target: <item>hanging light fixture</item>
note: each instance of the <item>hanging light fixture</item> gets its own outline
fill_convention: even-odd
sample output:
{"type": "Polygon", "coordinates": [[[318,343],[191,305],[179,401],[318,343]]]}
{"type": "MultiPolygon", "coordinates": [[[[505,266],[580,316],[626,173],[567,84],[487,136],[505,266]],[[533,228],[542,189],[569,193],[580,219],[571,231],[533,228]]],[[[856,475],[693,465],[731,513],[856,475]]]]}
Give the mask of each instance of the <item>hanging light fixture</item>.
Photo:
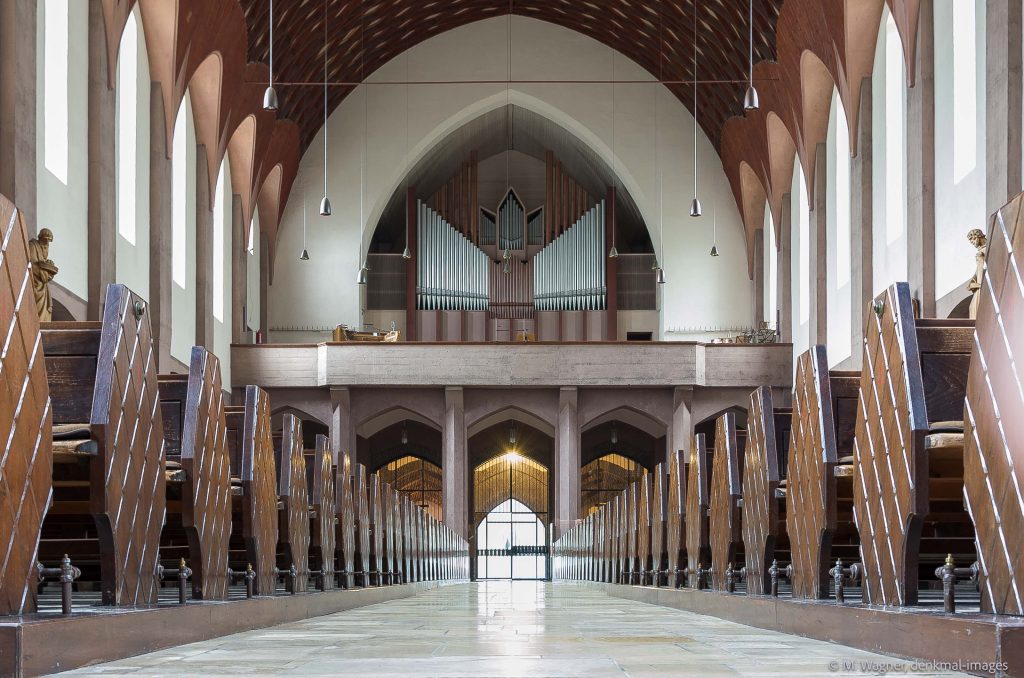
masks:
{"type": "Polygon", "coordinates": [[[665,273],[663,268],[659,267],[657,270],[656,279],[657,284],[662,285],[666,283],[666,278],[665,273]]]}
{"type": "MultiPolygon", "coordinates": [[[[405,126],[406,138],[405,142],[406,166],[408,169],[409,151],[409,61],[408,48],[405,51],[405,126]]],[[[403,260],[412,260],[412,254],[409,245],[409,236],[410,224],[407,222],[405,230],[405,245],[402,255],[403,260]]],[[[406,211],[408,220],[408,209],[406,211]]]]}
{"type": "MultiPolygon", "coordinates": [[[[360,84],[363,88],[364,92],[363,100],[364,104],[364,114],[363,139],[360,168],[360,218],[359,222],[360,228],[359,248],[361,252],[364,226],[364,204],[367,143],[368,97],[368,88],[365,81],[365,3],[361,3],[361,34],[360,43],[361,47],[360,62],[360,84]]],[[[358,285],[367,285],[369,268],[365,258],[358,271],[356,281],[358,285]]]]}
{"type": "Polygon", "coordinates": [[[617,429],[614,421],[612,424],[610,441],[612,445],[618,445],[618,440],[617,429]]]}
{"type": "Polygon", "coordinates": [[[310,257],[306,245],[307,221],[307,206],[305,185],[303,185],[303,247],[299,259],[303,261],[308,261],[310,257]]]}
{"type": "Polygon", "coordinates": [[[268,85],[264,92],[263,103],[264,110],[276,112],[278,108],[278,97],[275,89],[273,85],[274,61],[274,45],[273,41],[274,27],[274,23],[273,0],[269,0],[269,76],[268,85]]]}
{"type": "Polygon", "coordinates": [[[701,204],[697,195],[697,138],[698,116],[697,87],[697,32],[696,1],[692,2],[693,10],[693,121],[693,159],[694,195],[691,203],[690,214],[691,217],[700,217],[702,213],[701,204]]]}
{"type": "Polygon", "coordinates": [[[331,216],[332,212],[332,206],[328,194],[328,129],[327,125],[328,115],[328,43],[327,20],[328,14],[326,0],[325,0],[324,13],[324,103],[323,118],[324,162],[323,171],[324,177],[323,196],[320,205],[319,214],[324,217],[331,216]]]}
{"type": "MultiPolygon", "coordinates": [[[[611,85],[612,89],[611,106],[611,141],[612,163],[613,181],[617,182],[617,176],[615,172],[616,157],[615,134],[615,51],[613,47],[611,51],[611,85]]],[[[616,218],[611,220],[612,226],[612,244],[608,254],[609,259],[618,258],[619,254],[616,245],[616,218]]]]}
{"type": "Polygon", "coordinates": [[[405,421],[403,423],[401,433],[401,444],[404,446],[408,444],[408,434],[405,421]]]}
{"type": "Polygon", "coordinates": [[[749,27],[749,82],[744,99],[744,109],[748,111],[759,109],[759,99],[757,91],[754,86],[753,75],[753,0],[749,1],[749,15],[748,19],[749,27]]]}
{"type": "Polygon", "coordinates": [[[512,449],[515,449],[517,442],[517,433],[515,423],[515,421],[513,421],[510,427],[509,434],[509,444],[512,449]]]}
{"type": "Polygon", "coordinates": [[[719,252],[717,246],[717,207],[715,207],[713,211],[713,245],[710,252],[710,256],[715,257],[719,257],[719,252]]]}

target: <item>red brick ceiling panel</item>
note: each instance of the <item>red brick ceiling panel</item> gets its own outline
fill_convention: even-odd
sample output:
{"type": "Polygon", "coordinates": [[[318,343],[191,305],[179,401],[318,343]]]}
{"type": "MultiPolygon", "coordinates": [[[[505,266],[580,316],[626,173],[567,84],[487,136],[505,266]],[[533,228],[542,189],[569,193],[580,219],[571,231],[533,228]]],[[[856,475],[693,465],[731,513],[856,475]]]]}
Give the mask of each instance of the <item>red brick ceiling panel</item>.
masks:
{"type": "Polygon", "coordinates": [[[861,82],[872,73],[878,31],[884,6],[888,3],[898,28],[908,66],[908,84],[913,85],[919,0],[847,0],[831,2],[816,0],[786,0],[776,26],[778,64],[760,63],[754,68],[761,102],[761,109],[724,122],[719,153],[745,221],[749,262],[754,242],[750,235],[762,225],[762,216],[749,206],[766,194],[778,231],[783,197],[790,189],[793,153],[803,168],[809,197],[813,200],[816,145],[825,141],[832,88],[837,88],[851,129],[851,153],[856,149],[861,82]],[[755,176],[759,185],[751,184],[755,176]]]}
{"type": "MultiPolygon", "coordinates": [[[[325,12],[328,44],[328,83],[356,83],[411,46],[454,28],[480,20],[512,13],[555,23],[593,38],[636,61],[654,76],[667,81],[692,81],[694,11],[697,19],[698,79],[739,81],[747,77],[747,0],[558,0],[290,0],[275,4],[275,80],[287,83],[323,83],[325,12]]],[[[698,88],[698,118],[717,148],[724,120],[741,110],[744,85],[738,82],[701,84],[698,88]]],[[[282,113],[299,124],[304,149],[323,124],[323,96],[321,88],[308,85],[282,85],[279,89],[282,113]]],[[[249,28],[248,60],[266,62],[269,58],[269,0],[240,0],[249,28]]],[[[775,26],[783,0],[754,0],[754,60],[775,59],[775,26]]],[[[677,82],[667,85],[687,107],[692,109],[692,87],[677,82]]],[[[330,87],[329,110],[333,110],[352,87],[338,85],[330,87]]]]}

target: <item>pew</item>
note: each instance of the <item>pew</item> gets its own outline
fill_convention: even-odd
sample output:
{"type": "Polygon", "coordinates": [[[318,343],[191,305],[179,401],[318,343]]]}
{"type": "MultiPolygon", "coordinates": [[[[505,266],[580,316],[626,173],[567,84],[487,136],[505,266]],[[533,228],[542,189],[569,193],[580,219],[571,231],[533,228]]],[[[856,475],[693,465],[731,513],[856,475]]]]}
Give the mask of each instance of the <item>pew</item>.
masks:
{"type": "Polygon", "coordinates": [[[415,523],[416,513],[420,510],[407,493],[403,498],[402,509],[403,513],[404,555],[404,579],[408,584],[417,581],[415,570],[416,549],[415,544],[415,523]]]}
{"type": "Polygon", "coordinates": [[[320,590],[330,590],[335,588],[336,574],[335,568],[337,524],[336,489],[336,468],[333,463],[333,456],[328,437],[318,434],[315,439],[315,449],[306,453],[307,489],[310,502],[309,511],[310,520],[308,565],[311,575],[315,574],[317,585],[320,590]]]}
{"type": "Polygon", "coordinates": [[[245,391],[245,405],[225,407],[225,414],[232,481],[232,527],[229,556],[232,570],[241,573],[251,569],[251,585],[253,594],[267,596],[275,594],[277,575],[277,549],[279,526],[278,499],[269,399],[267,393],[255,385],[247,385],[245,391]]]}
{"type": "Polygon", "coordinates": [[[951,554],[959,563],[975,562],[974,528],[963,506],[964,472],[962,420],[973,333],[973,321],[946,319],[914,319],[909,284],[897,282],[880,295],[866,314],[864,338],[864,366],[860,383],[860,403],[854,442],[854,516],[860,533],[865,602],[887,605],[916,605],[922,578],[934,583],[934,570],[951,554]]]}
{"type": "Polygon", "coordinates": [[[355,510],[356,524],[355,557],[361,585],[367,587],[372,585],[372,580],[376,575],[377,571],[371,563],[372,552],[371,535],[372,530],[369,506],[370,492],[369,483],[365,466],[356,463],[353,478],[353,497],[355,510]]]}
{"type": "Polygon", "coordinates": [[[649,583],[660,588],[666,581],[665,576],[668,566],[668,558],[666,542],[667,537],[668,477],[665,471],[667,466],[663,463],[659,463],[655,467],[652,479],[651,498],[651,554],[652,558],[649,583]]]}
{"type": "Polygon", "coordinates": [[[352,463],[348,454],[340,454],[338,462],[335,488],[336,526],[335,542],[337,563],[340,568],[341,584],[346,590],[355,587],[356,560],[356,518],[354,505],[352,463]]]}
{"type": "Polygon", "coordinates": [[[99,582],[103,605],[129,606],[156,605],[158,598],[157,572],[161,529],[165,518],[164,447],[162,418],[159,406],[155,352],[153,348],[147,305],[124,285],[107,286],[102,322],[43,323],[41,337],[53,414],[53,502],[42,525],[39,557],[44,563],[58,561],[67,553],[82,570],[82,581],[99,582]]]}
{"type": "Polygon", "coordinates": [[[637,483],[630,483],[623,492],[623,503],[624,509],[623,518],[620,523],[624,547],[623,552],[623,584],[631,584],[639,580],[640,568],[638,557],[639,525],[639,495],[637,483]]]}
{"type": "Polygon", "coordinates": [[[687,485],[685,503],[685,540],[687,563],[684,576],[690,588],[705,589],[711,560],[711,551],[709,529],[709,482],[713,471],[710,456],[706,449],[704,433],[694,434],[691,440],[690,460],[686,470],[687,485]]]}
{"type": "Polygon", "coordinates": [[[637,569],[634,579],[635,583],[643,585],[648,582],[654,567],[654,557],[652,551],[652,493],[650,473],[645,472],[634,485],[637,497],[637,525],[638,529],[636,565],[637,569]]]}
{"type": "Polygon", "coordinates": [[[677,588],[685,584],[682,572],[687,565],[685,520],[687,479],[687,465],[685,453],[679,449],[669,453],[668,466],[668,485],[666,535],[668,587],[677,588]]]}
{"type": "Polygon", "coordinates": [[[1024,573],[1020,565],[1024,560],[1024,501],[1021,488],[1024,484],[1024,403],[1020,388],[1024,380],[1024,325],[1021,320],[1024,309],[1020,273],[1024,268],[1024,197],[1022,193],[994,214],[989,230],[986,269],[982,284],[964,406],[964,494],[966,504],[975,526],[982,611],[1000,614],[1024,615],[1024,573]]]}
{"type": "Polygon", "coordinates": [[[161,538],[161,562],[169,569],[177,568],[181,558],[185,558],[191,571],[192,598],[198,600],[226,600],[228,595],[228,559],[232,517],[230,465],[226,438],[225,393],[222,388],[220,363],[217,357],[202,347],[196,346],[191,351],[188,374],[159,375],[160,405],[163,422],[167,464],[167,519],[161,538]]]}
{"type": "Polygon", "coordinates": [[[401,518],[401,497],[396,489],[392,487],[390,491],[391,539],[391,574],[391,582],[397,584],[403,582],[402,573],[402,562],[404,558],[403,547],[403,532],[401,518]]]}
{"type": "Polygon", "coordinates": [[[384,568],[385,564],[384,549],[384,503],[383,495],[385,483],[381,480],[379,474],[374,473],[369,475],[368,492],[369,522],[369,540],[370,580],[378,586],[384,586],[384,568]]]}
{"type": "Polygon", "coordinates": [[[413,581],[420,582],[425,581],[425,573],[423,559],[424,548],[423,543],[423,526],[425,519],[425,512],[421,510],[416,510],[413,514],[412,534],[413,552],[413,565],[414,577],[413,581]]]}
{"type": "Polygon", "coordinates": [[[620,548],[620,533],[619,524],[621,508],[621,494],[617,494],[605,505],[610,508],[606,524],[608,540],[609,573],[606,582],[611,583],[619,583],[621,572],[621,563],[619,554],[620,548]]]}
{"type": "Polygon", "coordinates": [[[745,581],[748,594],[762,595],[777,592],[778,574],[776,570],[773,589],[772,563],[780,559],[784,564],[789,562],[789,541],[786,529],[787,518],[785,492],[780,483],[786,476],[786,466],[793,410],[786,408],[774,408],[772,387],[763,386],[751,393],[748,420],[748,434],[743,468],[741,525],[745,558],[745,581]]]}
{"type": "Polygon", "coordinates": [[[607,502],[599,507],[595,514],[595,532],[594,536],[595,546],[595,555],[596,559],[594,577],[595,581],[603,582],[608,581],[609,563],[609,559],[607,531],[607,519],[609,510],[607,502]]]}
{"type": "Polygon", "coordinates": [[[277,556],[278,573],[286,575],[288,593],[300,593],[308,591],[309,568],[310,528],[309,499],[302,434],[301,419],[290,413],[284,413],[282,420],[282,429],[279,435],[274,435],[274,457],[278,483],[279,526],[277,556]]]}
{"type": "Polygon", "coordinates": [[[710,491],[710,540],[712,564],[712,586],[715,590],[732,592],[737,578],[739,564],[745,561],[741,526],[742,502],[742,480],[744,472],[745,448],[745,432],[738,429],[734,412],[721,415],[716,422],[715,446],[710,491]]]}
{"type": "Polygon", "coordinates": [[[826,599],[833,581],[828,571],[837,560],[849,564],[859,559],[859,537],[853,518],[853,439],[857,419],[860,372],[829,371],[825,346],[811,347],[797,359],[793,391],[792,428],[785,476],[780,481],[786,496],[786,529],[790,546],[789,577],[794,598],[826,599]]]}
{"type": "Polygon", "coordinates": [[[0,196],[0,222],[2,229],[0,260],[0,330],[7,346],[0,354],[0,369],[6,386],[0,399],[0,431],[4,442],[0,452],[3,467],[2,487],[8,500],[0,503],[0,533],[5,556],[0,562],[0,615],[21,614],[35,609],[39,536],[52,494],[53,440],[53,420],[31,279],[27,237],[21,212],[5,197],[0,196]]]}

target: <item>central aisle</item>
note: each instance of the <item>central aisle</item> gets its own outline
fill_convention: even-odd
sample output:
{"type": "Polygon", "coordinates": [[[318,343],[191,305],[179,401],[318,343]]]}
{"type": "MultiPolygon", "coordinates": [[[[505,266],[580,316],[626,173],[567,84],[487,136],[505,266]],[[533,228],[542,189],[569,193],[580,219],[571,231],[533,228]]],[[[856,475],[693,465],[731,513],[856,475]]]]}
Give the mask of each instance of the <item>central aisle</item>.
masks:
{"type": "Polygon", "coordinates": [[[145,675],[178,676],[248,675],[413,677],[418,676],[653,676],[724,676],[861,675],[875,673],[882,667],[895,674],[909,662],[806,639],[747,627],[710,617],[615,598],[578,584],[493,581],[442,587],[417,596],[291,624],[192,644],[63,674],[69,676],[145,675]]]}

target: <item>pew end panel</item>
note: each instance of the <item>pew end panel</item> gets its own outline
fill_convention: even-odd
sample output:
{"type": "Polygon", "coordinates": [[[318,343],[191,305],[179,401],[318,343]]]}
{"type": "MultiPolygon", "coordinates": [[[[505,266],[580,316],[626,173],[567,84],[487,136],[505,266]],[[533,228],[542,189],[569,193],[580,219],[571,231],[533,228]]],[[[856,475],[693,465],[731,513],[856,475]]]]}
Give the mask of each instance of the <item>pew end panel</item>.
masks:
{"type": "Polygon", "coordinates": [[[715,450],[712,463],[714,470],[711,477],[709,534],[711,551],[712,587],[716,590],[732,592],[733,580],[729,571],[738,569],[744,560],[741,521],[742,480],[744,471],[745,433],[738,430],[734,412],[721,415],[716,422],[715,450]]]}
{"type": "Polygon", "coordinates": [[[783,565],[789,561],[789,545],[785,527],[786,513],[784,490],[780,493],[780,483],[783,477],[788,431],[791,415],[788,410],[775,410],[771,387],[763,386],[751,393],[748,423],[749,428],[742,483],[742,531],[744,546],[747,591],[752,594],[765,595],[771,592],[771,578],[769,570],[773,561],[781,557],[783,565]]]}
{"type": "Polygon", "coordinates": [[[308,591],[309,571],[310,526],[308,485],[303,445],[301,420],[292,413],[284,413],[282,420],[283,425],[279,448],[275,451],[278,473],[279,522],[277,564],[279,570],[287,572],[294,568],[294,572],[288,581],[289,593],[302,593],[308,591]]]}
{"type": "Polygon", "coordinates": [[[336,482],[336,490],[337,530],[335,542],[344,588],[349,589],[355,587],[356,555],[356,519],[353,501],[353,486],[352,463],[350,457],[346,454],[339,454],[336,482]]]}
{"type": "Polygon", "coordinates": [[[686,539],[687,572],[686,576],[688,587],[699,589],[706,588],[706,574],[710,571],[711,563],[710,529],[708,512],[710,507],[709,486],[712,474],[712,458],[707,450],[704,434],[696,434],[691,438],[690,460],[685,472],[687,479],[685,532],[686,539]]]}
{"type": "Polygon", "coordinates": [[[683,585],[682,569],[687,565],[685,520],[687,483],[686,472],[687,466],[685,453],[680,449],[669,453],[667,533],[666,541],[667,547],[667,565],[669,578],[668,585],[674,589],[683,585]]]}
{"type": "Polygon", "coordinates": [[[241,441],[240,478],[243,490],[242,499],[242,533],[247,561],[257,574],[252,587],[256,595],[274,595],[276,587],[276,556],[279,531],[278,497],[269,398],[268,394],[257,386],[249,385],[246,389],[246,400],[241,441]]]}
{"type": "Polygon", "coordinates": [[[310,532],[309,567],[318,573],[318,585],[321,590],[329,590],[334,588],[336,579],[335,564],[337,528],[336,481],[336,472],[333,462],[333,455],[329,440],[326,436],[318,434],[315,439],[315,446],[312,454],[306,457],[307,473],[310,481],[308,489],[312,511],[310,518],[310,532]]]}

